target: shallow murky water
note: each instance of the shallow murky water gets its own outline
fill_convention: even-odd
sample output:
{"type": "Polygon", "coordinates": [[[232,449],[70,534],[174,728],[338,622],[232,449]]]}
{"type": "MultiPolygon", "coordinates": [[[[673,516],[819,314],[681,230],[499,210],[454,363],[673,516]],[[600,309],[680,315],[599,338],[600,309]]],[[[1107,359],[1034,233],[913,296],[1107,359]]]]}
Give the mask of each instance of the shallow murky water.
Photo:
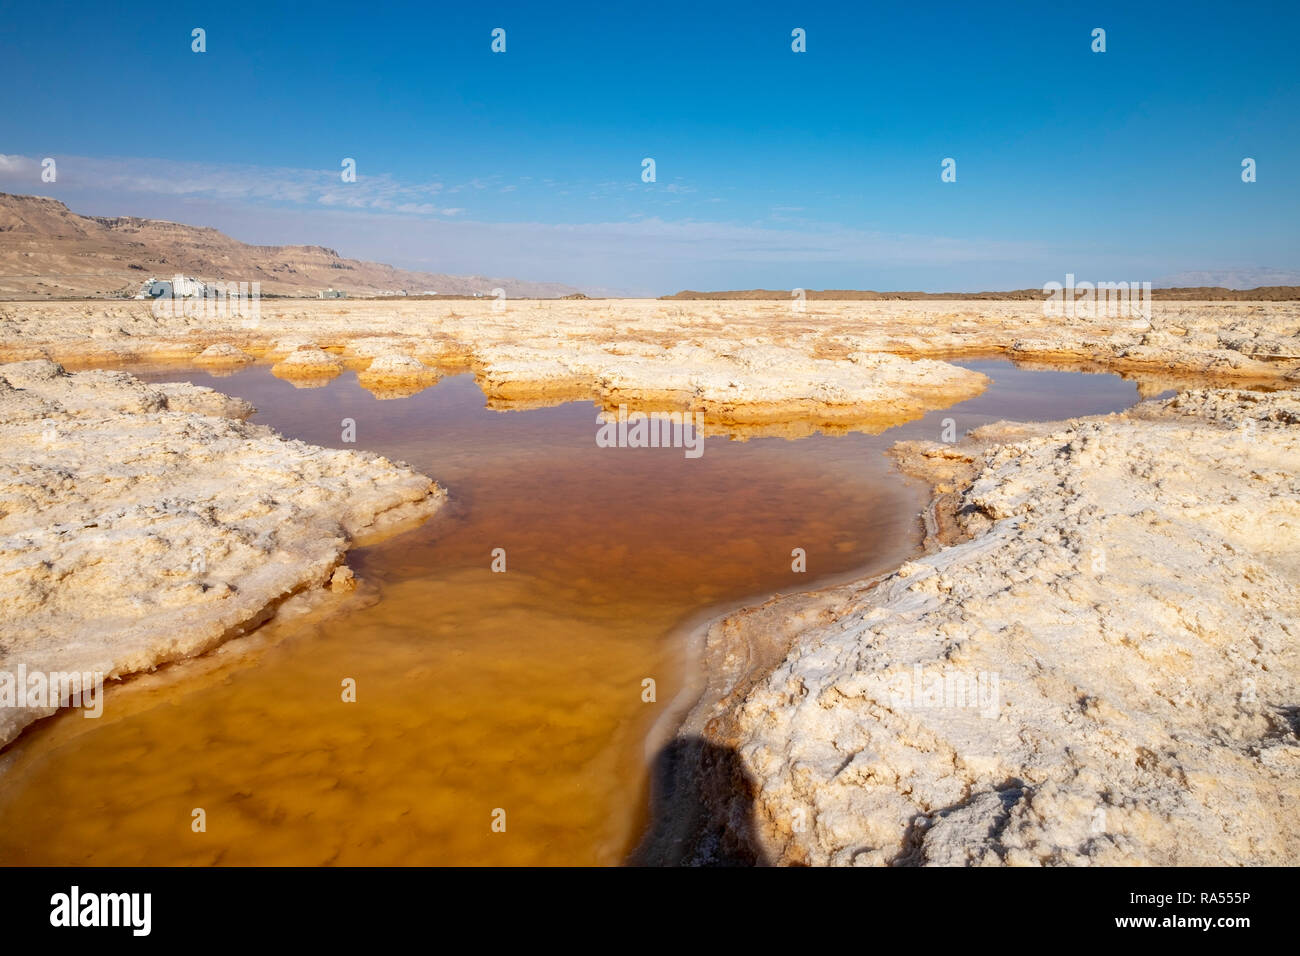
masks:
{"type": "Polygon", "coordinates": [[[526,411],[489,411],[470,376],[454,377],[412,397],[379,402],[347,373],[323,389],[297,389],[258,366],[221,379],[190,369],[138,374],[153,380],[185,379],[252,400],[260,410],[255,420],[312,443],[377,451],[431,474],[450,491],[451,506],[421,528],[348,555],[363,586],[332,614],[288,615],[208,656],[109,688],[101,720],[64,713],[27,732],[0,760],[0,864],[609,864],[623,860],[644,827],[646,734],[684,683],[682,623],[712,606],[810,587],[848,571],[886,571],[918,547],[923,490],[894,472],[882,451],[899,438],[939,438],[944,417],[954,419],[958,433],[999,418],[1043,420],[1122,409],[1137,400],[1136,387],[1114,376],[1017,369],[1004,361],[961,362],[995,379],[985,395],[883,434],[733,442],[711,437],[701,458],[688,460],[680,449],[603,449],[595,446],[596,410],[586,402],[526,411]],[[793,548],[807,551],[807,573],[791,571],[793,548]],[[341,442],[344,418],[356,420],[356,445],[341,442]],[[340,699],[345,677],[356,681],[356,703],[340,699]],[[506,550],[506,572],[490,570],[496,548],[506,550]],[[644,679],[656,680],[656,701],[642,701],[644,679]],[[196,808],[204,811],[206,831],[192,828],[196,808]],[[503,809],[505,833],[491,826],[503,809]]]}

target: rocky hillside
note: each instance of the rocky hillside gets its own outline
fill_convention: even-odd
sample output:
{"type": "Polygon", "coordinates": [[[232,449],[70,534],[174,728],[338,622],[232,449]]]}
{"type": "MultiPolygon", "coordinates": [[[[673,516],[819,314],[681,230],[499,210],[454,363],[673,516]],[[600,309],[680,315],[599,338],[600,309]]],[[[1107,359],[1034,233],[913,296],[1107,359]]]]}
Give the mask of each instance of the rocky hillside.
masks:
{"type": "Polygon", "coordinates": [[[207,281],[261,282],[262,294],[316,296],[322,289],[336,288],[356,297],[404,289],[411,295],[431,291],[446,295],[487,294],[500,286],[510,297],[557,297],[575,293],[575,288],[559,284],[477,276],[458,276],[408,271],[383,264],[343,258],[334,250],[318,246],[257,246],[240,242],[215,229],[133,217],[88,217],[71,212],[63,203],[50,198],[0,193],[0,298],[133,296],[144,279],[182,273],[207,281]]]}

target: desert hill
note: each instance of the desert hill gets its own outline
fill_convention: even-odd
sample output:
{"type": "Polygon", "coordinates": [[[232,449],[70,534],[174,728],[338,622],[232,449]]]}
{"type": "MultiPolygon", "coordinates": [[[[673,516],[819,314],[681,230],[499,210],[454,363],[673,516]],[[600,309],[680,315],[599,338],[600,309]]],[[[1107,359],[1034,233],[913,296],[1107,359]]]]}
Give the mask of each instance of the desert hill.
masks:
{"type": "Polygon", "coordinates": [[[0,298],[134,296],[144,280],[153,277],[167,279],[179,272],[206,281],[260,282],[262,295],[317,296],[320,291],[332,287],[355,297],[402,290],[414,295],[430,291],[445,295],[487,294],[500,286],[510,297],[559,297],[577,292],[573,287],[555,283],[416,272],[378,263],[344,258],[332,249],[311,245],[265,246],[245,244],[215,229],[133,217],[97,217],[77,215],[56,199],[0,193],[0,298]]]}

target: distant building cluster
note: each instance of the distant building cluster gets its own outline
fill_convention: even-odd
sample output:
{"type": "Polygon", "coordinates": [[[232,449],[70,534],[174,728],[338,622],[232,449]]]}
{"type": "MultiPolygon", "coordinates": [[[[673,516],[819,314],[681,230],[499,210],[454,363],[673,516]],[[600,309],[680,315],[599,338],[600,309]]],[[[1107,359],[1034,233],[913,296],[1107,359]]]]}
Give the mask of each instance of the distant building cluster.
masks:
{"type": "MultiPolygon", "coordinates": [[[[212,284],[187,276],[178,274],[170,279],[151,278],[145,281],[134,298],[139,300],[204,298],[215,294],[221,290],[222,283],[212,284]]],[[[377,297],[404,297],[410,295],[435,296],[439,294],[436,290],[425,290],[412,293],[405,290],[383,290],[368,294],[377,297]]],[[[347,298],[348,294],[344,291],[330,287],[318,292],[319,299],[340,299],[347,298]]],[[[476,296],[482,295],[476,292],[476,296]]]]}
{"type": "Polygon", "coordinates": [[[435,290],[426,290],[413,292],[404,289],[400,290],[379,290],[370,294],[376,297],[403,297],[415,295],[416,296],[432,296],[440,294],[435,290]]]}
{"type": "Polygon", "coordinates": [[[204,297],[208,291],[208,286],[203,281],[179,274],[168,280],[162,280],[151,278],[145,281],[135,298],[139,300],[147,299],[204,297]]]}
{"type": "Polygon", "coordinates": [[[157,316],[185,316],[224,317],[235,316],[257,320],[260,316],[261,282],[216,281],[208,283],[179,273],[169,280],[150,279],[144,282],[134,298],[151,301],[151,310],[157,316]]]}

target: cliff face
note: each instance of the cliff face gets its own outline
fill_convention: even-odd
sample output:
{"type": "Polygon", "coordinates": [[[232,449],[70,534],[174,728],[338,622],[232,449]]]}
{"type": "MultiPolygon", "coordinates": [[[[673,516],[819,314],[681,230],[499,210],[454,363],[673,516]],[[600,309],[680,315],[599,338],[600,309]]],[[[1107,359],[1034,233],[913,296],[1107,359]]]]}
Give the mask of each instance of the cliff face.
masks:
{"type": "Polygon", "coordinates": [[[1034,426],[998,424],[977,431],[961,446],[909,442],[896,450],[906,469],[929,478],[940,492],[931,531],[948,546],[903,566],[873,589],[849,587],[823,595],[812,618],[808,595],[777,600],[756,619],[747,611],[711,633],[710,666],[725,668],[781,621],[805,619],[776,664],[741,676],[690,723],[703,732],[693,767],[702,804],[696,842],[678,857],[706,864],[745,851],[770,863],[853,865],[1286,865],[1300,857],[1300,824],[1289,810],[1300,795],[1297,621],[1300,617],[1300,400],[1295,392],[1196,390],[1116,416],[1034,426]]]}
{"type": "Polygon", "coordinates": [[[415,272],[377,263],[344,258],[335,251],[321,246],[256,246],[240,242],[215,229],[133,217],[91,217],[74,214],[62,203],[51,198],[0,194],[0,295],[13,298],[23,296],[93,297],[136,293],[143,279],[183,273],[209,281],[260,282],[263,294],[314,296],[330,286],[356,296],[396,290],[464,295],[504,288],[509,296],[559,297],[576,291],[561,284],[415,272]]]}

